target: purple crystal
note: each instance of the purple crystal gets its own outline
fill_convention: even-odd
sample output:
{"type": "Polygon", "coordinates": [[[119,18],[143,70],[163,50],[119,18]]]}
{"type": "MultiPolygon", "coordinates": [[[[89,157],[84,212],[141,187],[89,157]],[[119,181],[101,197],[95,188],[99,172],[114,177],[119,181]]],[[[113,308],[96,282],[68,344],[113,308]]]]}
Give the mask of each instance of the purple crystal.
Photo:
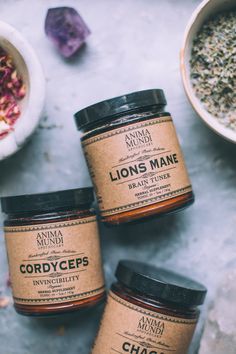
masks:
{"type": "Polygon", "coordinates": [[[46,34],[53,42],[64,57],[68,58],[75,54],[78,50],[84,43],[86,39],[91,32],[79,14],[74,8],[68,7],[58,7],[49,9],[46,17],[45,24],[45,30],[46,34]]]}

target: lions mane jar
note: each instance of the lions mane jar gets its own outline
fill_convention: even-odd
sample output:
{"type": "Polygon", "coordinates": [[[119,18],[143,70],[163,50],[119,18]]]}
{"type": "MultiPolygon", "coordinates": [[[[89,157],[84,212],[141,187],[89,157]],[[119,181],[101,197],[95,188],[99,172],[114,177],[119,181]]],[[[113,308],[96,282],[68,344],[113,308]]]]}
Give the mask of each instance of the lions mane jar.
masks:
{"type": "Polygon", "coordinates": [[[206,295],[206,288],[202,285],[192,280],[168,270],[157,268],[143,263],[128,261],[121,261],[118,266],[116,274],[118,281],[112,285],[107,304],[98,335],[91,354],[109,354],[113,353],[128,354],[167,354],[171,353],[180,354],[186,354],[188,350],[199,316],[199,311],[197,307],[203,303],[206,295]]]}
{"type": "Polygon", "coordinates": [[[18,313],[25,315],[41,316],[57,314],[77,310],[84,307],[95,305],[105,298],[104,278],[101,261],[99,236],[95,212],[91,206],[94,200],[92,187],[41,194],[6,197],[1,199],[2,209],[7,215],[4,225],[6,246],[8,256],[10,276],[15,308],[18,313]]]}
{"type": "Polygon", "coordinates": [[[170,113],[164,111],[166,101],[163,91],[159,89],[153,89],[134,93],[104,101],[86,108],[75,114],[76,121],[78,129],[84,132],[81,139],[84,152],[97,197],[102,221],[111,224],[118,224],[133,221],[141,218],[169,213],[186,207],[194,201],[194,196],[184,160],[170,113]]]}

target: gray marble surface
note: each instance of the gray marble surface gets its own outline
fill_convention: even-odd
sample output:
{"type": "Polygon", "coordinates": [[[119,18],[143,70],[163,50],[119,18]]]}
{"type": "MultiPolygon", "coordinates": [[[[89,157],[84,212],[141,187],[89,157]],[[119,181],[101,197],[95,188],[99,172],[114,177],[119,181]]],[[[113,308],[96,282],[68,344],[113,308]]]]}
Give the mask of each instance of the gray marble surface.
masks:
{"type": "MultiPolygon", "coordinates": [[[[168,101],[168,109],[173,115],[196,195],[196,201],[194,205],[181,213],[137,225],[125,226],[109,229],[101,225],[102,245],[107,284],[110,285],[117,262],[122,258],[138,259],[178,270],[205,283],[209,289],[208,300],[202,312],[202,316],[195,339],[189,353],[196,353],[208,302],[214,297],[217,285],[222,274],[236,265],[235,248],[236,244],[235,231],[236,182],[235,175],[236,167],[235,146],[222,140],[207,128],[194,113],[184,94],[179,71],[179,52],[186,23],[194,8],[199,4],[200,0],[79,0],[75,1],[15,0],[0,0],[0,19],[8,22],[21,31],[34,47],[42,63],[47,80],[46,115],[32,139],[21,151],[11,158],[0,163],[0,195],[41,192],[88,185],[90,181],[80,147],[79,134],[76,130],[72,115],[77,110],[87,105],[106,98],[141,89],[159,87],[165,90],[168,101]],[[48,7],[67,4],[76,7],[91,28],[92,34],[87,44],[73,61],[65,61],[56,52],[44,34],[43,27],[45,15],[48,7]]],[[[50,320],[25,318],[16,314],[11,305],[0,311],[0,354],[61,354],[66,352],[81,354],[88,354],[99,323],[102,307],[73,315],[50,320]]],[[[8,270],[2,228],[0,234],[0,296],[10,296],[10,290],[6,286],[8,270]]]]}

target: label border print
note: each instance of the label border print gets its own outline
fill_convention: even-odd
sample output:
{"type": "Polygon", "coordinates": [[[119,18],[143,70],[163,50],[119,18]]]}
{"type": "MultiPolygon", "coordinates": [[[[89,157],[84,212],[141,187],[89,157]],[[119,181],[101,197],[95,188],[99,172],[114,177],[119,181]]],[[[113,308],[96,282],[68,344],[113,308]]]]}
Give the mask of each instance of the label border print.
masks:
{"type": "Polygon", "coordinates": [[[188,325],[191,324],[195,324],[198,322],[197,319],[188,319],[188,320],[180,318],[178,319],[172,316],[165,315],[143,308],[140,306],[132,304],[124,299],[123,299],[119,297],[112,291],[111,290],[108,296],[116,302],[130,309],[142,314],[155,318],[165,321],[168,321],[173,323],[184,324],[188,325]]]}
{"type": "MultiPolygon", "coordinates": [[[[32,302],[35,303],[52,302],[50,303],[56,302],[56,305],[60,299],[62,301],[69,299],[73,300],[72,299],[76,300],[77,298],[79,301],[79,298],[85,299],[88,297],[85,295],[93,295],[102,293],[105,289],[105,286],[103,286],[97,289],[85,292],[80,294],[67,296],[63,297],[54,298],[40,299],[27,299],[15,297],[13,295],[13,299],[17,302],[18,301],[26,303],[32,302]]],[[[69,300],[68,302],[70,302],[69,300]]]]}
{"type": "Polygon", "coordinates": [[[164,194],[161,196],[159,196],[148,199],[142,201],[129,204],[128,205],[115,208],[111,209],[101,210],[101,214],[104,215],[111,215],[121,211],[132,210],[136,209],[139,207],[145,206],[152,205],[164,199],[165,200],[171,199],[171,198],[175,196],[179,196],[192,191],[192,187],[193,186],[189,185],[184,188],[168,193],[164,194]],[[164,198],[168,196],[171,196],[168,198],[164,198]]]}
{"type": "Polygon", "coordinates": [[[43,225],[37,224],[33,225],[19,226],[11,227],[13,226],[5,226],[4,228],[5,234],[9,233],[26,232],[46,230],[70,227],[70,226],[74,226],[82,224],[86,224],[94,222],[96,222],[96,216],[91,216],[93,217],[89,217],[84,220],[83,219],[79,220],[73,221],[58,222],[54,221],[47,224],[41,224],[43,225]]]}

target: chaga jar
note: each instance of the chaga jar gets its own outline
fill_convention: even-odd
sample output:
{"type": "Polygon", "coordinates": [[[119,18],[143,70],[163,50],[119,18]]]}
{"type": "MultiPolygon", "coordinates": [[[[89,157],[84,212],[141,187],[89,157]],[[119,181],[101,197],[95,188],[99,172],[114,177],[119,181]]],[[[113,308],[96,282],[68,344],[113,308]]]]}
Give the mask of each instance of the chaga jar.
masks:
{"type": "Polygon", "coordinates": [[[133,354],[167,354],[171,353],[180,354],[186,354],[188,350],[199,316],[199,311],[198,306],[203,303],[206,295],[206,288],[202,285],[190,279],[165,269],[161,269],[142,263],[130,261],[120,261],[116,272],[117,282],[112,285],[98,335],[91,354],[104,354],[117,353],[124,354],[128,353],[133,354]]]}
{"type": "Polygon", "coordinates": [[[22,315],[41,316],[53,315],[68,312],[95,305],[105,298],[105,291],[100,249],[100,244],[95,211],[91,206],[94,198],[92,188],[83,188],[42,194],[26,195],[11,197],[5,197],[1,199],[2,209],[7,215],[4,223],[5,237],[15,310],[22,315]]]}
{"type": "Polygon", "coordinates": [[[119,224],[137,220],[146,217],[161,215],[181,209],[191,204],[195,200],[184,160],[170,113],[164,111],[166,100],[162,89],[153,89],[134,93],[104,101],[86,108],[74,114],[78,129],[84,133],[81,139],[83,149],[97,197],[102,221],[108,224],[119,224]]]}

